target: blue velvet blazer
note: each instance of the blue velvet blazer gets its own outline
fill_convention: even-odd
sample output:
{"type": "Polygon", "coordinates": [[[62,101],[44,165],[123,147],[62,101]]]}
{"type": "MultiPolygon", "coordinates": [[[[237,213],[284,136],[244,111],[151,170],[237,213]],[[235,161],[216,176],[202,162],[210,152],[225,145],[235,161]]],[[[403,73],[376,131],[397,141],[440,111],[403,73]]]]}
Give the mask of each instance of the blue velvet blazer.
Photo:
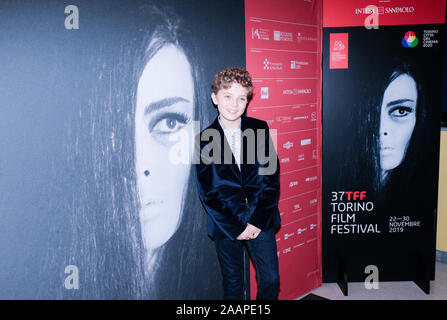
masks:
{"type": "Polygon", "coordinates": [[[217,118],[210,126],[202,131],[196,141],[196,147],[200,147],[198,164],[196,164],[197,182],[199,195],[208,215],[208,235],[214,239],[221,239],[227,237],[233,240],[241,234],[249,223],[264,231],[268,229],[277,227],[280,223],[280,217],[278,205],[280,182],[279,177],[279,161],[271,140],[267,123],[258,119],[242,116],[241,121],[241,132],[249,128],[253,129],[255,140],[248,144],[246,139],[242,139],[241,148],[242,160],[240,164],[240,170],[236,162],[217,118]],[[275,171],[271,174],[260,174],[259,168],[265,168],[272,164],[272,160],[276,162],[275,171]],[[266,164],[266,158],[258,157],[258,151],[267,155],[272,151],[269,158],[271,162],[266,164]],[[225,159],[224,150],[230,150],[232,160],[225,159]],[[253,153],[253,149],[256,150],[256,156],[254,160],[247,157],[249,152],[253,153]],[[203,132],[210,133],[210,128],[212,133],[218,133],[217,137],[211,137],[203,132]],[[258,136],[257,132],[263,132],[266,134],[258,136]]]}

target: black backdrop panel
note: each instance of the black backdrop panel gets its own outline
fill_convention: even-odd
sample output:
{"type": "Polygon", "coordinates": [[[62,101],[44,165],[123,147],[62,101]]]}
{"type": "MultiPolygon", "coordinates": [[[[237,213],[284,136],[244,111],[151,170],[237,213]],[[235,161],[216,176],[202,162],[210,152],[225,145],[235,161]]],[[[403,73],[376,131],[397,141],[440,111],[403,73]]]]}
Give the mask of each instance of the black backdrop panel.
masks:
{"type": "Polygon", "coordinates": [[[371,271],[364,272],[367,266],[372,265],[378,268],[380,281],[399,280],[415,280],[418,270],[425,270],[430,278],[434,279],[435,242],[439,149],[439,118],[441,102],[441,72],[443,25],[409,25],[403,26],[381,26],[378,30],[361,27],[325,28],[323,32],[323,246],[323,281],[330,282],[339,281],[341,268],[347,272],[348,281],[364,281],[371,271]],[[349,52],[347,69],[329,69],[330,50],[329,46],[330,34],[348,33],[349,52]],[[409,30],[415,33],[418,39],[418,45],[414,47],[403,47],[402,40],[409,30]],[[427,39],[436,40],[429,47],[427,39]]]}

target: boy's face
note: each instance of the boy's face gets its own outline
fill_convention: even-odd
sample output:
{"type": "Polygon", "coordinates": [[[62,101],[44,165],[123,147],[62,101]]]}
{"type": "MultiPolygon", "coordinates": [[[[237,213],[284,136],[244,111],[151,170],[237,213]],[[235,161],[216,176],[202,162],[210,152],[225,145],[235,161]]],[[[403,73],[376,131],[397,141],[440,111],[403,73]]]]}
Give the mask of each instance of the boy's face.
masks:
{"type": "Polygon", "coordinates": [[[216,95],[214,91],[211,96],[214,103],[217,107],[221,117],[220,119],[226,127],[235,128],[239,126],[241,116],[242,116],[245,111],[248,101],[247,94],[248,96],[248,89],[244,88],[238,83],[233,82],[231,87],[227,89],[223,88],[219,90],[216,95]]]}

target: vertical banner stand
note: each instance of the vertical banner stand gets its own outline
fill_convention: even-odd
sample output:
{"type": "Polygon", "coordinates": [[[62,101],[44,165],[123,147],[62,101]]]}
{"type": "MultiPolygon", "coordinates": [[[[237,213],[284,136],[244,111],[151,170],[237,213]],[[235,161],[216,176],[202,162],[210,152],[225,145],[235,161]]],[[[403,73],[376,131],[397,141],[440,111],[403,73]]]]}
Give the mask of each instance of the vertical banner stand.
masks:
{"type": "Polygon", "coordinates": [[[347,272],[346,265],[343,259],[344,258],[339,257],[338,262],[338,279],[337,283],[344,296],[348,296],[348,277],[347,272]]]}
{"type": "Polygon", "coordinates": [[[417,286],[420,287],[423,292],[427,294],[430,294],[430,279],[428,267],[427,268],[428,264],[424,258],[419,255],[416,255],[416,278],[414,281],[417,286]]]}
{"type": "MultiPolygon", "coordinates": [[[[416,255],[416,270],[414,283],[426,294],[430,294],[430,275],[427,262],[424,258],[419,255],[416,255]]],[[[347,271],[346,264],[343,259],[344,258],[339,257],[338,262],[338,278],[337,283],[344,296],[348,296],[348,275],[347,271]]]]}
{"type": "Polygon", "coordinates": [[[430,294],[430,283],[435,277],[436,224],[439,171],[439,112],[443,94],[441,83],[444,75],[438,65],[446,58],[443,53],[446,28],[446,1],[400,0],[385,1],[379,0],[323,0],[323,57],[322,62],[323,84],[323,125],[322,249],[323,283],[337,283],[344,296],[348,296],[348,282],[364,283],[367,290],[371,287],[367,282],[371,279],[373,284],[380,282],[414,282],[426,295],[430,294]],[[395,122],[389,126],[383,120],[392,115],[384,109],[388,98],[395,101],[410,98],[415,106],[410,129],[402,141],[389,137],[389,131],[403,133],[395,122]],[[347,121],[341,128],[340,121],[347,121]]]}

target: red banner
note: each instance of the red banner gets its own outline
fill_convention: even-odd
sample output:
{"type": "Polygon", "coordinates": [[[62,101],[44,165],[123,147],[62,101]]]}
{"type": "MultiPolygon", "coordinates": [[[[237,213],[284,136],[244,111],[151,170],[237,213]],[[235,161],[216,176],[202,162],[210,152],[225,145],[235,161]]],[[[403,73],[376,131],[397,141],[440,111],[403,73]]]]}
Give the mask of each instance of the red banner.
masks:
{"type": "MultiPolygon", "coordinates": [[[[246,56],[247,69],[253,75],[254,89],[254,97],[249,106],[247,115],[267,121],[272,132],[281,167],[281,191],[279,205],[282,221],[281,227],[276,235],[281,282],[279,299],[294,299],[321,285],[321,98],[321,39],[322,1],[316,0],[245,0],[246,56]]],[[[256,295],[256,286],[255,273],[252,265],[251,270],[251,296],[253,300],[256,295]]]]}
{"type": "Polygon", "coordinates": [[[394,25],[437,24],[443,24],[445,19],[445,14],[446,2],[442,0],[366,0],[342,0],[324,0],[323,21],[323,27],[330,27],[367,26],[377,25],[379,26],[394,25]]]}

